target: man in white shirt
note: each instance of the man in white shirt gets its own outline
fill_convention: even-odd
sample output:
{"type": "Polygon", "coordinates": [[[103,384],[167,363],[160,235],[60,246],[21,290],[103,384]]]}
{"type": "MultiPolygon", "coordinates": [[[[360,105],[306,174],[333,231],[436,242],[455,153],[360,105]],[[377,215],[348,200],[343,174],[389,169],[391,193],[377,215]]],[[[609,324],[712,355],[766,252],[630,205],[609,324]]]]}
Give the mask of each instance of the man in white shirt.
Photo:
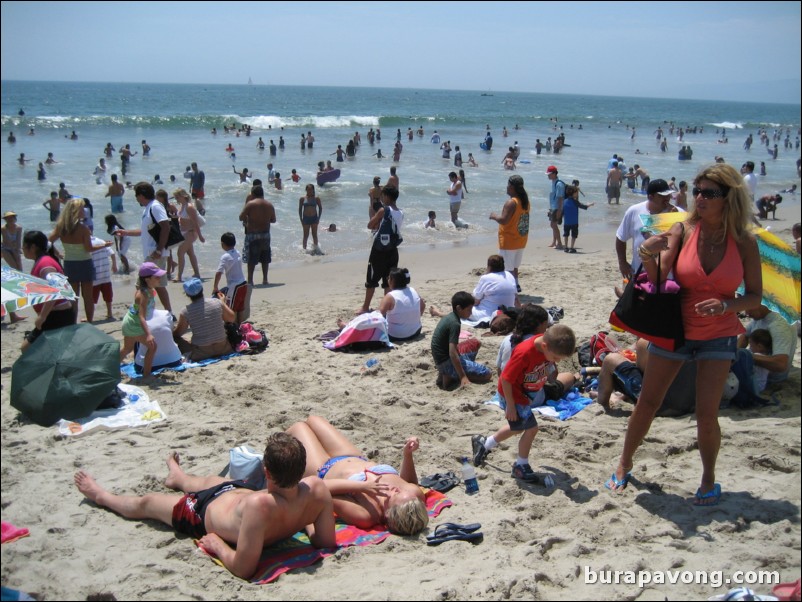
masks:
{"type": "Polygon", "coordinates": [[[797,335],[795,327],[787,322],[782,316],[763,305],[746,312],[753,321],[746,326],[746,333],[739,336],[737,345],[741,348],[746,348],[748,344],[748,337],[754,330],[763,329],[770,331],[772,342],[772,355],[763,355],[755,354],[753,358],[755,367],[765,368],[769,371],[768,384],[778,383],[787,379],[789,374],[796,348],[797,335]]]}
{"type": "Polygon", "coordinates": [[[756,198],[757,188],[757,177],[754,173],[755,164],[751,161],[748,161],[742,165],[742,172],[744,176],[744,180],[749,190],[749,193],[752,200],[754,202],[756,198]]]}
{"type": "Polygon", "coordinates": [[[632,206],[628,208],[616,233],[616,240],[615,245],[619,268],[623,278],[628,279],[640,267],[641,263],[637,250],[646,238],[642,232],[643,224],[639,216],[645,215],[676,211],[684,211],[670,204],[673,192],[666,181],[662,179],[657,179],[649,182],[647,189],[647,201],[632,206]],[[633,241],[632,263],[627,260],[627,243],[631,238],[633,241]]]}

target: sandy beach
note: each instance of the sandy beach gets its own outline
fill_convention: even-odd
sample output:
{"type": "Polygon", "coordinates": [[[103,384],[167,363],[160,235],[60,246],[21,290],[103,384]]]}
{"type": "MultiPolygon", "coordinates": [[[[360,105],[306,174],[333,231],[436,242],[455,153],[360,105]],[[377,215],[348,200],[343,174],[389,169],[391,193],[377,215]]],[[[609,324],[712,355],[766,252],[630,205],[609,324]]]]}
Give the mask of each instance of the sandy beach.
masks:
{"type": "MultiPolygon", "coordinates": [[[[246,443],[260,450],[268,434],[314,414],[325,416],[371,456],[398,466],[404,437],[417,434],[422,444],[416,458],[419,476],[459,469],[458,457],[469,455],[471,434],[490,434],[503,423],[503,412],[483,403],[492,397],[497,381],[451,392],[437,389],[429,342],[437,320],[424,313],[422,338],[386,351],[354,354],[327,351],[314,337],[335,327],[337,317],[350,317],[364,297],[365,256],[320,259],[270,267],[271,286],[254,288],[251,321],[268,332],[271,346],[261,355],[238,357],[202,368],[165,373],[143,388],[161,404],[169,420],[147,427],[97,432],[69,440],[22,417],[9,403],[11,371],[27,323],[2,326],[2,520],[30,529],[30,536],[2,546],[2,585],[53,599],[85,599],[92,594],[111,593],[119,600],[311,599],[410,600],[663,600],[706,599],[737,585],[735,579],[757,577],[757,571],[776,571],[783,582],[800,577],[800,352],[798,346],[790,379],[775,395],[780,404],[752,410],[724,409],[719,416],[723,435],[717,478],[725,491],[720,506],[696,509],[689,500],[700,483],[695,417],[657,418],[637,455],[630,488],[613,495],[602,486],[617,463],[632,406],[624,402],[607,415],[595,403],[566,422],[542,418],[530,459],[535,472],[552,475],[555,487],[521,484],[509,476],[517,439],[505,442],[478,471],[480,492],[469,497],[460,486],[447,494],[454,504],[430,523],[430,530],[442,522],[481,522],[485,540],[477,545],[456,541],[429,548],[424,537],[391,537],[379,545],[343,549],[311,567],[288,573],[269,585],[253,585],[234,576],[197,551],[192,540],[155,521],[128,521],[85,500],[73,484],[73,473],[82,468],[115,493],[164,492],[165,458],[175,449],[187,472],[216,475],[227,465],[229,448],[246,443]],[[603,571],[645,571],[664,584],[611,583],[603,571]],[[364,375],[360,369],[371,356],[380,359],[379,371],[364,375]]],[[[530,238],[521,270],[522,301],[561,307],[579,342],[608,327],[607,319],[614,304],[613,285],[619,281],[612,234],[579,235],[577,255],[549,250],[545,226],[530,238]]],[[[496,242],[454,245],[448,248],[401,248],[401,266],[410,268],[412,285],[427,302],[445,309],[456,290],[472,291],[496,242]]],[[[132,280],[115,288],[115,313],[118,319],[133,298],[132,280]]],[[[485,337],[477,360],[494,365],[500,337],[485,337]]],[[[175,313],[186,303],[179,284],[169,284],[175,313]]],[[[97,323],[99,328],[121,340],[120,321],[97,323]]],[[[769,593],[772,585],[751,584],[757,592],[769,593]]],[[[579,368],[575,358],[562,367],[579,368]]],[[[787,228],[777,234],[790,241],[787,228]]]]}

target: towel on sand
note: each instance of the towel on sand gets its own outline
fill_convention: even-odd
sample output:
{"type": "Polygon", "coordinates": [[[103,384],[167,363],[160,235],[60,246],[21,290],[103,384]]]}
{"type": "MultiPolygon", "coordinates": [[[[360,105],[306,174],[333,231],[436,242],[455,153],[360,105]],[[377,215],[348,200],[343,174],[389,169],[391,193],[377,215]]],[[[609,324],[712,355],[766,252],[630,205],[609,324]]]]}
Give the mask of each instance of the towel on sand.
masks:
{"type": "MultiPolygon", "coordinates": [[[[305,567],[334,554],[337,550],[332,548],[318,549],[312,546],[305,532],[298,532],[293,536],[264,549],[257,570],[251,579],[251,583],[264,584],[274,581],[282,574],[291,570],[305,567]]],[[[338,520],[336,524],[336,534],[337,548],[352,546],[363,546],[380,543],[390,536],[390,532],[377,528],[365,530],[344,523],[338,520]]],[[[438,516],[442,510],[453,504],[443,494],[433,490],[426,490],[425,499],[429,516],[434,517],[438,516]]],[[[219,559],[211,558],[216,563],[223,566],[219,559]]]]}
{"type": "MultiPolygon", "coordinates": [[[[238,353],[232,353],[221,357],[210,358],[197,362],[187,362],[174,366],[168,366],[152,370],[152,374],[158,374],[166,370],[172,370],[181,372],[191,368],[201,367],[234,357],[241,355],[238,353]]],[[[134,362],[126,364],[121,364],[120,368],[121,372],[132,379],[141,378],[142,374],[137,372],[134,362]]]]}
{"type": "MultiPolygon", "coordinates": [[[[532,406],[532,410],[546,416],[559,419],[564,421],[576,414],[592,403],[592,399],[580,396],[575,390],[566,393],[564,397],[559,400],[553,401],[547,401],[545,405],[537,406],[532,406]]],[[[485,402],[486,405],[494,405],[503,409],[506,407],[498,393],[496,392],[493,398],[485,402]]]]}
{"type": "Polygon", "coordinates": [[[118,388],[125,393],[122,406],[115,409],[96,410],[86,417],[75,420],[59,420],[56,426],[61,436],[79,436],[94,430],[107,430],[142,426],[166,420],[166,416],[156,400],[151,401],[145,391],[138,387],[126,384],[119,384],[118,388]]]}

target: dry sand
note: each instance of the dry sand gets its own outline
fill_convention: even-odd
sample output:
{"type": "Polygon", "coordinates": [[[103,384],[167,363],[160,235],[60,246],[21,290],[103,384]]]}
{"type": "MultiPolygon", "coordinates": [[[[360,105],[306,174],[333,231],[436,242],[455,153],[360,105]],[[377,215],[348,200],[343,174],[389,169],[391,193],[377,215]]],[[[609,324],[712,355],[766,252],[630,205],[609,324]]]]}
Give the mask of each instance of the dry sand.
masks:
{"type": "MultiPolygon", "coordinates": [[[[287,574],[271,585],[257,586],[238,579],[197,552],[191,540],[154,521],[128,521],[85,500],[71,482],[76,469],[87,469],[101,484],[120,494],[164,491],[165,457],[176,449],[190,473],[218,473],[226,466],[229,448],[246,442],[259,449],[268,434],[314,413],[326,416],[361,448],[386,462],[398,463],[405,435],[418,434],[422,445],[416,456],[419,476],[459,468],[457,457],[469,454],[471,434],[489,434],[503,423],[502,411],[482,403],[494,393],[495,383],[449,392],[437,389],[429,346],[436,320],[425,313],[422,339],[385,352],[357,354],[328,352],[313,337],[334,327],[337,317],[348,317],[362,302],[365,258],[332,260],[325,257],[271,269],[272,286],[254,290],[251,319],[271,335],[267,352],[180,373],[167,373],[145,388],[170,417],[151,427],[94,433],[68,441],[20,416],[9,404],[11,371],[26,324],[2,325],[2,519],[31,530],[31,536],[2,546],[2,584],[53,599],[81,599],[107,591],[120,599],[317,599],[468,599],[657,600],[704,599],[727,590],[704,582],[654,585],[586,583],[585,571],[717,571],[725,579],[741,571],[778,571],[784,582],[800,576],[800,359],[797,351],[790,380],[779,392],[780,405],[754,410],[722,410],[723,438],[717,477],[725,492],[720,507],[695,509],[688,500],[698,486],[700,471],[693,416],[657,419],[636,458],[633,483],[619,496],[602,487],[615,466],[632,406],[626,403],[607,415],[595,403],[567,422],[543,419],[530,459],[536,472],[553,474],[555,488],[520,484],[510,477],[515,439],[493,452],[479,474],[481,491],[469,497],[459,488],[448,494],[455,504],[432,522],[481,522],[485,540],[478,545],[458,541],[427,548],[424,537],[392,537],[380,545],[346,549],[314,566],[287,574]],[[381,359],[377,373],[364,376],[360,369],[369,357],[381,359]]],[[[565,320],[581,340],[606,327],[618,274],[610,235],[580,238],[581,252],[574,256],[548,249],[543,238],[530,239],[521,273],[523,300],[564,307],[565,320]]],[[[401,265],[411,268],[412,284],[426,301],[445,308],[456,290],[472,290],[495,243],[401,251],[401,265]]],[[[133,296],[131,286],[115,288],[115,311],[120,317],[133,296]]],[[[487,337],[478,359],[493,364],[500,338],[487,337]]],[[[178,284],[169,285],[175,309],[185,302],[178,284]]],[[[120,339],[120,321],[97,326],[120,339]]],[[[771,586],[755,586],[766,594],[771,586]]]]}

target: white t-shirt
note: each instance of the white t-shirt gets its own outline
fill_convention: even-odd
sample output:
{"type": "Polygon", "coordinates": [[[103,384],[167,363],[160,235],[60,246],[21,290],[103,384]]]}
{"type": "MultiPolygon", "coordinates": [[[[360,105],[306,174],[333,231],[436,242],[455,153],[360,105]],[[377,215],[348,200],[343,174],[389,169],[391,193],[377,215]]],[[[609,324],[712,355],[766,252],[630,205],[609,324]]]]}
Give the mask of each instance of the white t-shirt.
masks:
{"type": "Polygon", "coordinates": [[[402,339],[413,336],[421,327],[420,297],[413,287],[407,287],[403,289],[391,290],[388,294],[392,296],[395,302],[394,308],[388,312],[386,318],[388,326],[388,333],[390,337],[402,339]]]}
{"type": "MultiPolygon", "coordinates": [[[[650,214],[648,207],[648,200],[631,206],[627,209],[616,233],[616,238],[622,242],[626,242],[631,239],[633,240],[632,260],[631,265],[633,272],[637,270],[641,265],[641,261],[637,252],[639,247],[649,235],[644,236],[642,230],[644,226],[640,216],[650,214]]],[[[684,212],[682,208],[677,208],[679,212],[684,212]]]]}
{"type": "Polygon", "coordinates": [[[473,309],[470,317],[461,322],[472,327],[484,322],[489,322],[500,305],[514,308],[517,291],[517,286],[514,276],[509,271],[493,272],[483,275],[480,279],[472,295],[480,302],[473,309]]]}
{"type": "Polygon", "coordinates": [[[748,173],[744,175],[744,180],[749,190],[752,200],[754,201],[756,197],[758,181],[757,176],[753,173],[748,173]]]}
{"type": "MultiPolygon", "coordinates": [[[[111,258],[114,254],[113,246],[109,246],[99,250],[94,251],[90,254],[93,261],[95,272],[95,276],[93,282],[93,286],[111,282],[111,258]]],[[[105,240],[95,237],[91,237],[91,242],[93,246],[104,244],[105,240]]]]}
{"type": "Polygon", "coordinates": [[[754,320],[746,326],[746,334],[749,335],[755,330],[760,329],[765,329],[770,332],[772,339],[772,355],[788,355],[788,367],[785,372],[781,373],[775,372],[769,372],[767,382],[772,383],[782,382],[787,379],[790,371],[795,353],[797,341],[797,336],[795,327],[787,322],[782,316],[775,312],[770,312],[767,316],[759,320],[754,320]]]}
{"type": "Polygon", "coordinates": [[[235,249],[230,249],[222,254],[216,273],[225,273],[227,287],[228,286],[230,290],[232,287],[245,281],[245,279],[242,268],[242,261],[239,252],[235,249]]]}
{"type": "MultiPolygon", "coordinates": [[[[170,220],[164,205],[155,198],[144,209],[141,221],[141,236],[143,259],[149,261],[150,256],[157,250],[157,243],[149,232],[151,228],[156,226],[159,222],[170,220]],[[153,216],[151,219],[151,211],[153,216]]],[[[162,255],[164,255],[167,250],[163,248],[162,255]]]]}
{"type": "Polygon", "coordinates": [[[448,194],[448,196],[450,203],[459,203],[463,200],[464,192],[461,181],[457,180],[451,183],[450,187],[450,191],[453,193],[454,189],[459,185],[459,189],[456,194],[448,194]]]}

